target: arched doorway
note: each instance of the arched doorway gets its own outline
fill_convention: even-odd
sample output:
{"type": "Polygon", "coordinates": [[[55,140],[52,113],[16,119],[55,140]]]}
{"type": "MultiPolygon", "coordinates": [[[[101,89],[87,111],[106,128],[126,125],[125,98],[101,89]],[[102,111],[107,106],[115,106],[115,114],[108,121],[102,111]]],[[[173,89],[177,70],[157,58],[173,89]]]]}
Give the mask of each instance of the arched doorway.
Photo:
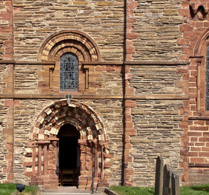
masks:
{"type": "Polygon", "coordinates": [[[59,137],[59,141],[57,147],[57,171],[59,179],[59,185],[64,186],[77,186],[78,184],[78,178],[80,171],[80,150],[78,142],[78,140],[80,137],[79,133],[76,128],[72,125],[68,124],[66,124],[61,127],[57,136],[58,139],[59,137]]]}
{"type": "MultiPolygon", "coordinates": [[[[24,174],[31,177],[31,185],[37,184],[42,186],[45,188],[56,188],[59,184],[59,169],[56,168],[59,161],[58,155],[58,151],[69,152],[66,148],[70,148],[72,146],[64,146],[63,149],[58,150],[59,139],[65,139],[65,137],[73,137],[73,131],[77,137],[77,132],[78,134],[77,141],[80,148],[80,153],[79,157],[80,163],[80,173],[78,179],[78,188],[83,189],[89,189],[93,186],[95,188],[108,185],[107,179],[111,177],[110,168],[110,160],[113,156],[110,152],[104,127],[100,119],[93,109],[83,103],[73,100],[72,99],[69,104],[66,99],[55,102],[44,109],[37,118],[32,129],[31,130],[30,139],[25,157],[27,157],[27,163],[25,160],[26,173],[24,174]]],[[[62,142],[65,145],[65,141],[62,142]]],[[[70,141],[69,139],[66,144],[70,141]]],[[[77,162],[77,160],[73,163],[77,162]]]]}

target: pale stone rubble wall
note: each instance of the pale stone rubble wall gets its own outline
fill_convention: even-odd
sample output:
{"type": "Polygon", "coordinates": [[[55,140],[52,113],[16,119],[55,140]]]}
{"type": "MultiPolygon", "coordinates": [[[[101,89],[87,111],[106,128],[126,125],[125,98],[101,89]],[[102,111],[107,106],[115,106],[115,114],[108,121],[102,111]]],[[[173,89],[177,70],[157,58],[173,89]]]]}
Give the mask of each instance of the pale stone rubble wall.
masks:
{"type": "Polygon", "coordinates": [[[28,146],[29,137],[31,130],[32,126],[33,126],[35,121],[40,114],[44,108],[53,103],[53,101],[49,100],[43,100],[45,99],[39,100],[29,100],[25,99],[27,100],[21,100],[18,105],[15,106],[14,115],[14,163],[14,180],[17,182],[29,182],[29,178],[26,178],[25,174],[25,168],[24,164],[25,160],[26,149],[28,146]]]}
{"type": "Polygon", "coordinates": [[[174,171],[180,175],[182,171],[179,167],[179,163],[182,162],[180,152],[182,148],[181,139],[180,139],[183,134],[183,129],[179,127],[179,122],[183,120],[183,116],[180,112],[179,109],[183,107],[183,100],[165,100],[170,96],[168,95],[184,94],[183,88],[178,87],[179,82],[182,78],[182,75],[178,73],[178,69],[176,66],[156,65],[144,65],[140,66],[131,66],[130,71],[132,78],[129,85],[135,89],[135,94],[146,96],[156,95],[155,100],[149,99],[136,100],[136,107],[132,108],[131,112],[133,119],[134,127],[137,132],[136,136],[131,136],[131,140],[130,142],[133,146],[133,151],[131,155],[133,156],[133,162],[132,164],[134,171],[132,178],[136,185],[141,186],[154,186],[155,168],[155,160],[158,155],[160,155],[165,159],[165,163],[169,164],[174,171]],[[165,96],[158,99],[157,95],[161,95],[164,94],[165,96]]]}
{"type": "Polygon", "coordinates": [[[5,106],[5,99],[1,99],[0,102],[0,123],[1,121],[0,128],[0,180],[6,180],[6,175],[3,170],[7,168],[7,162],[4,156],[8,154],[8,151],[6,147],[5,149],[6,140],[6,136],[4,132],[2,131],[6,131],[7,127],[8,129],[7,123],[8,107],[5,106]]]}
{"type": "Polygon", "coordinates": [[[130,84],[130,86],[134,87],[136,91],[135,90],[135,94],[141,95],[162,94],[183,94],[183,93],[182,89],[177,86],[179,80],[181,79],[182,75],[177,72],[177,70],[176,66],[164,66],[157,65],[159,66],[154,66],[148,65],[150,66],[132,66],[131,68],[132,78],[130,84]]]}
{"type": "Polygon", "coordinates": [[[33,65],[15,65],[14,80],[15,78],[14,87],[15,93],[20,94],[26,93],[29,94],[37,94],[39,93],[39,89],[38,82],[39,78],[38,71],[41,70],[42,67],[41,66],[33,65]]]}
{"type": "Polygon", "coordinates": [[[45,1],[39,0],[33,1],[21,0],[23,1],[15,0],[13,4],[15,10],[14,15],[14,35],[15,39],[14,43],[15,57],[16,60],[37,60],[37,57],[40,47],[49,36],[55,32],[63,30],[78,30],[87,34],[96,42],[100,49],[101,54],[103,61],[112,60],[123,60],[123,50],[124,8],[124,2],[120,0],[96,1],[98,0],[85,1],[69,0],[63,1],[52,0],[50,1],[45,1]]]}
{"type": "Polygon", "coordinates": [[[138,0],[138,5],[134,12],[134,16],[133,18],[137,20],[133,25],[133,33],[135,33],[139,36],[133,41],[133,45],[135,48],[135,54],[133,54],[133,60],[177,60],[182,51],[180,45],[179,47],[177,43],[177,39],[182,36],[179,30],[179,26],[182,22],[182,18],[183,17],[179,16],[178,9],[180,9],[182,0],[171,1],[163,0],[154,0],[150,1],[144,0],[138,0]]]}
{"type": "Polygon", "coordinates": [[[171,169],[176,173],[180,174],[183,172],[179,168],[179,164],[182,160],[180,155],[180,151],[182,147],[180,141],[180,137],[183,133],[183,130],[180,128],[178,123],[183,120],[183,116],[179,114],[178,109],[183,106],[181,100],[176,101],[166,100],[137,100],[137,107],[132,110],[133,121],[136,129],[137,129],[137,136],[133,136],[131,140],[135,152],[133,154],[133,162],[134,172],[133,179],[137,186],[154,186],[155,168],[155,162],[156,156],[160,155],[165,159],[165,163],[170,165],[171,169]]]}
{"type": "Polygon", "coordinates": [[[5,88],[7,87],[7,82],[4,78],[8,76],[8,70],[7,65],[3,65],[3,63],[0,67],[0,93],[3,93],[5,88]]]}

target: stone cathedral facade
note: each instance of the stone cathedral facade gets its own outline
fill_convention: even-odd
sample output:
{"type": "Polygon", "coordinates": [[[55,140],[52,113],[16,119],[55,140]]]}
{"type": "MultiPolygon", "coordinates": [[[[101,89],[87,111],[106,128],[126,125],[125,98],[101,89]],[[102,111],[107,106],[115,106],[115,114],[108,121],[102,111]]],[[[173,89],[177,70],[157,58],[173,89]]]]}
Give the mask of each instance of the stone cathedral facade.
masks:
{"type": "Polygon", "coordinates": [[[95,188],[110,185],[153,186],[155,174],[155,160],[158,155],[162,156],[166,164],[170,165],[173,171],[178,174],[182,185],[201,183],[208,183],[209,167],[209,31],[209,0],[75,0],[0,0],[0,179],[1,183],[10,182],[32,184],[36,184],[46,188],[55,188],[59,185],[74,185],[84,189],[90,189],[93,180],[95,188]]]}

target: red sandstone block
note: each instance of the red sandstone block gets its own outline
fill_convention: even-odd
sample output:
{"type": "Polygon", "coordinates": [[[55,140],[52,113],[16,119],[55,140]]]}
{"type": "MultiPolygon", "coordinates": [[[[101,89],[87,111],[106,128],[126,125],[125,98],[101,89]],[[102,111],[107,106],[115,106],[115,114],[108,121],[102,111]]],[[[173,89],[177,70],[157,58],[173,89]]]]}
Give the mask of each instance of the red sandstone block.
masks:
{"type": "Polygon", "coordinates": [[[180,123],[179,121],[179,126],[180,128],[184,128],[188,126],[188,122],[186,121],[181,121],[180,123]]]}
{"type": "Polygon", "coordinates": [[[209,132],[203,132],[203,136],[205,137],[209,137],[209,132]]]}
{"type": "Polygon", "coordinates": [[[106,66],[106,71],[115,71],[115,67],[113,66],[106,66]]]}
{"type": "Polygon", "coordinates": [[[180,27],[180,31],[182,32],[187,31],[191,31],[192,29],[189,24],[181,24],[180,27]]]}
{"type": "Polygon", "coordinates": [[[209,26],[209,22],[208,21],[204,21],[204,27],[208,27],[209,26]]]}
{"type": "Polygon", "coordinates": [[[134,172],[132,168],[125,168],[125,174],[128,175],[132,175],[134,172]]]}
{"type": "Polygon", "coordinates": [[[129,108],[133,108],[136,107],[136,100],[126,100],[125,102],[125,106],[129,108]]]}
{"type": "Polygon", "coordinates": [[[33,173],[31,172],[25,172],[25,176],[33,176],[33,173]]]}
{"type": "Polygon", "coordinates": [[[11,180],[10,181],[14,179],[14,177],[13,173],[8,173],[7,176],[7,180],[11,180]]]}
{"type": "Polygon", "coordinates": [[[131,149],[132,148],[132,144],[128,143],[125,144],[125,149],[131,149]]]}
{"type": "Polygon", "coordinates": [[[201,148],[199,147],[191,147],[190,149],[192,152],[197,151],[201,151],[201,148]]]}
{"type": "Polygon", "coordinates": [[[195,94],[197,91],[197,89],[196,88],[192,88],[190,86],[189,90],[189,93],[191,93],[195,94]]]}
{"type": "Polygon", "coordinates": [[[188,145],[189,146],[194,146],[194,143],[189,142],[188,145]]]}
{"type": "Polygon", "coordinates": [[[98,66],[94,67],[94,70],[92,71],[106,71],[106,66],[98,66]]]}
{"type": "Polygon", "coordinates": [[[126,48],[126,53],[129,54],[134,54],[135,52],[135,47],[131,46],[130,46],[126,48]]]}
{"type": "Polygon", "coordinates": [[[204,151],[202,152],[207,151],[208,153],[209,149],[208,147],[202,147],[202,151],[204,151]]]}
{"type": "Polygon", "coordinates": [[[201,120],[197,121],[194,121],[195,126],[196,124],[199,125],[205,125],[205,121],[199,121],[201,120]]]}
{"type": "Polygon", "coordinates": [[[128,122],[128,120],[125,124],[125,128],[130,129],[132,129],[134,125],[132,122],[128,122]]]}
{"type": "Polygon", "coordinates": [[[202,157],[209,157],[209,152],[199,152],[199,156],[202,157]]]}
{"type": "Polygon", "coordinates": [[[190,77],[189,80],[189,82],[197,82],[197,77],[190,77]]]}
{"type": "Polygon", "coordinates": [[[202,131],[208,131],[208,127],[206,126],[189,126],[190,131],[191,130],[202,131]]]}
{"type": "Polygon", "coordinates": [[[128,135],[133,136],[137,135],[136,129],[126,129],[126,130],[125,134],[128,135]]]}
{"type": "Polygon", "coordinates": [[[188,132],[188,136],[202,136],[202,133],[200,132],[188,132]]]}
{"type": "Polygon", "coordinates": [[[113,158],[114,156],[114,154],[108,154],[104,153],[104,157],[107,158],[113,158]]]}
{"type": "Polygon", "coordinates": [[[104,165],[105,168],[110,168],[111,167],[111,163],[109,162],[105,162],[104,165]]]}
{"type": "Polygon", "coordinates": [[[200,164],[205,162],[204,159],[205,158],[197,158],[191,157],[189,161],[191,163],[200,163],[200,164]]]}
{"type": "Polygon", "coordinates": [[[133,59],[132,54],[126,54],[126,60],[128,61],[132,61],[133,59]]]}
{"type": "Polygon", "coordinates": [[[195,137],[192,137],[190,138],[192,142],[197,142],[199,140],[195,137]]]}
{"type": "Polygon", "coordinates": [[[187,1],[183,1],[181,4],[182,9],[183,8],[187,8],[186,9],[189,7],[189,3],[187,1]]]}
{"type": "Polygon", "coordinates": [[[191,71],[190,70],[190,75],[196,77],[197,75],[197,71],[195,70],[191,71]]]}
{"type": "Polygon", "coordinates": [[[138,36],[138,34],[136,33],[127,33],[126,36],[127,39],[136,39],[138,36]]]}
{"type": "Polygon", "coordinates": [[[23,163],[25,167],[32,167],[32,162],[25,162],[23,163]]]}
{"type": "Polygon", "coordinates": [[[126,163],[132,163],[133,162],[133,158],[130,156],[126,156],[124,160],[126,163]]]}
{"type": "Polygon", "coordinates": [[[13,100],[5,100],[5,106],[9,106],[7,107],[12,106],[13,106],[14,103],[13,100]]]}
{"type": "Polygon", "coordinates": [[[209,142],[209,137],[205,138],[207,137],[200,137],[199,140],[201,142],[209,142]]]}
{"type": "Polygon", "coordinates": [[[182,54],[179,58],[180,62],[182,60],[183,61],[187,61],[189,59],[188,55],[184,54],[182,54]]]}
{"type": "Polygon", "coordinates": [[[128,95],[133,95],[135,91],[135,89],[133,88],[126,88],[125,92],[127,96],[128,95]]]}

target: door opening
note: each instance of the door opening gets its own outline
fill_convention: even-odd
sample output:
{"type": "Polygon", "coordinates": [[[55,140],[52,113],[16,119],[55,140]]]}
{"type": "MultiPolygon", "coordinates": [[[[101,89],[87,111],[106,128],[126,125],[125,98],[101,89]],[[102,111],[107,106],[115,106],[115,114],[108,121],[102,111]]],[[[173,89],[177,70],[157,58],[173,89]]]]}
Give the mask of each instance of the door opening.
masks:
{"type": "Polygon", "coordinates": [[[78,178],[80,170],[80,149],[78,144],[79,134],[79,133],[75,127],[69,124],[64,124],[61,128],[58,134],[59,142],[57,150],[57,158],[58,156],[57,165],[57,170],[59,177],[59,185],[64,186],[77,186],[78,184],[78,178]]]}

